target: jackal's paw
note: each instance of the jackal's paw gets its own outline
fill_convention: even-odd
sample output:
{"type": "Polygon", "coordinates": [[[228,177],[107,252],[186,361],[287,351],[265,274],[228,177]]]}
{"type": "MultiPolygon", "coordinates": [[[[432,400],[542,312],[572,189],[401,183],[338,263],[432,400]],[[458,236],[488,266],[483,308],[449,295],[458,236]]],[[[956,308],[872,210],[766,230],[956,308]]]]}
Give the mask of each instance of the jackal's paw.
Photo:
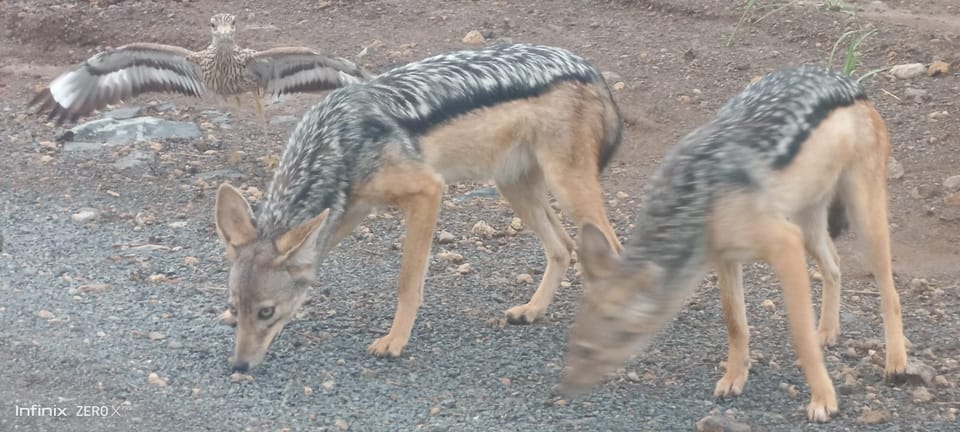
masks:
{"type": "Polygon", "coordinates": [[[397,357],[400,355],[407,344],[409,338],[396,337],[390,334],[377,339],[367,347],[368,353],[379,357],[397,357]]]}
{"type": "Polygon", "coordinates": [[[819,341],[821,347],[827,347],[836,345],[838,337],[840,332],[837,327],[820,327],[817,331],[817,337],[819,341]]]}
{"type": "Polygon", "coordinates": [[[529,304],[525,304],[510,308],[505,312],[508,322],[515,325],[528,324],[532,323],[543,315],[543,309],[535,308],[529,304]]]}
{"type": "Polygon", "coordinates": [[[908,369],[906,353],[894,354],[888,351],[886,358],[885,374],[886,382],[894,384],[901,384],[907,381],[908,377],[907,369],[908,369]]]}
{"type": "Polygon", "coordinates": [[[231,313],[229,308],[222,313],[218,316],[218,320],[225,324],[230,326],[235,327],[237,323],[237,318],[231,313]]]}
{"type": "Polygon", "coordinates": [[[816,422],[826,422],[830,420],[830,416],[838,411],[838,405],[836,397],[836,394],[831,391],[829,395],[819,397],[817,396],[813,396],[810,403],[807,408],[808,420],[816,422]]]}
{"type": "Polygon", "coordinates": [[[739,373],[732,373],[728,371],[716,384],[714,395],[720,398],[737,396],[741,394],[747,380],[748,374],[747,372],[739,373]]]}

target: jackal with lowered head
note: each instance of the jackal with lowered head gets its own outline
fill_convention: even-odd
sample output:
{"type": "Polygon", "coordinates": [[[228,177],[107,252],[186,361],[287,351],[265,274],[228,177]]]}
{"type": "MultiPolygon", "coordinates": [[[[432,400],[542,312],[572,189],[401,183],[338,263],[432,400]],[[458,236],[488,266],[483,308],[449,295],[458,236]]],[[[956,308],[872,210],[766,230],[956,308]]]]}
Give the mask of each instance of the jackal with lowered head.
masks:
{"type": "Polygon", "coordinates": [[[541,239],[547,259],[542,281],[529,302],[505,311],[510,323],[530,323],[545,313],[568,267],[576,245],[549,204],[547,190],[553,192],[562,210],[578,224],[589,223],[599,228],[607,242],[618,250],[621,246],[606,216],[598,176],[620,143],[622,125],[619,110],[600,72],[583,59],[561,48],[527,45],[508,45],[436,56],[386,72],[368,82],[338,89],[307,111],[291,135],[259,213],[254,220],[250,206],[237,190],[226,183],[219,188],[215,208],[216,229],[232,265],[229,276],[229,305],[237,326],[233,369],[245,370],[261,361],[275,337],[302,304],[321,260],[377,206],[395,206],[404,212],[406,231],[402,252],[397,309],[389,332],[369,345],[368,352],[380,356],[399,356],[407,344],[421,300],[425,273],[445,182],[492,180],[523,222],[541,239]]]}
{"type": "Polygon", "coordinates": [[[839,234],[840,224],[849,221],[858,234],[879,288],[886,344],[886,376],[898,380],[906,370],[907,359],[899,299],[892,276],[887,214],[886,167],[890,146],[884,122],[857,82],[841,74],[807,66],[774,72],[750,86],[727,103],[713,120],[690,133],[668,153],[651,183],[635,231],[618,257],[599,230],[586,224],[579,237],[579,255],[584,271],[585,289],[568,344],[562,390],[568,394],[586,390],[652,340],[683,305],[711,265],[716,269],[729,343],[726,372],[716,385],[715,396],[740,395],[746,382],[749,368],[748,330],[744,304],[741,263],[761,259],[770,264],[781,282],[793,345],[812,394],[806,411],[810,420],[825,421],[838,409],[836,394],[823,362],[821,345],[834,345],[839,334],[840,270],[831,234],[839,234]],[[823,275],[823,298],[819,327],[815,329],[805,251],[814,257],[823,275]]]}

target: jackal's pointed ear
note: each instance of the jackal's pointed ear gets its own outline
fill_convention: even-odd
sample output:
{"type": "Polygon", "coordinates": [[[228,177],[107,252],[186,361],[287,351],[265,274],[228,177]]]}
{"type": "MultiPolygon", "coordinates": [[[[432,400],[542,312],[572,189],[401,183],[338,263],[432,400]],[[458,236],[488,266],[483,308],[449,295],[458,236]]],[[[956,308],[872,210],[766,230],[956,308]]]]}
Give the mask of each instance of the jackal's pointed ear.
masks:
{"type": "Polygon", "coordinates": [[[252,216],[252,212],[248,203],[238,189],[224,182],[218,189],[215,206],[215,218],[216,230],[220,239],[226,250],[226,255],[230,258],[234,257],[237,248],[256,240],[256,231],[252,216]]]}
{"type": "Polygon", "coordinates": [[[278,256],[272,261],[276,265],[286,264],[301,265],[309,265],[313,263],[313,258],[314,246],[316,242],[320,227],[326,219],[329,213],[329,209],[326,209],[318,215],[286,232],[275,239],[274,244],[278,252],[278,256]]]}
{"type": "Polygon", "coordinates": [[[617,255],[614,251],[613,248],[599,228],[592,224],[586,224],[581,230],[578,240],[578,258],[582,264],[585,275],[590,279],[604,279],[610,277],[613,273],[616,267],[617,261],[617,255]]]}

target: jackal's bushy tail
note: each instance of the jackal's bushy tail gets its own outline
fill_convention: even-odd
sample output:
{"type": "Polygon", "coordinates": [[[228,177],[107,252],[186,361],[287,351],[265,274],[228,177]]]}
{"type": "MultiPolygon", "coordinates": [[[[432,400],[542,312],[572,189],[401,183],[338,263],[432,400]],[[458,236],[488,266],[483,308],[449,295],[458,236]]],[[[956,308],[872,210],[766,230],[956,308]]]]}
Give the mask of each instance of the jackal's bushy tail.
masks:
{"type": "Polygon", "coordinates": [[[600,149],[599,160],[599,168],[602,171],[613,157],[620,144],[622,137],[622,131],[623,123],[620,111],[618,106],[614,100],[609,88],[607,90],[604,114],[605,120],[603,141],[600,149]]]}

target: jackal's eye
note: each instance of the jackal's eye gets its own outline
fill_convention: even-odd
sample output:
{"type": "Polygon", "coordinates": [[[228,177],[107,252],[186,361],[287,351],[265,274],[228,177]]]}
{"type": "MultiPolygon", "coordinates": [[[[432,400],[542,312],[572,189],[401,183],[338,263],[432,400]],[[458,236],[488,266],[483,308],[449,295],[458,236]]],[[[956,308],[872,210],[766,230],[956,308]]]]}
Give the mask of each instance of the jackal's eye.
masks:
{"type": "Polygon", "coordinates": [[[266,320],[272,317],[274,313],[275,308],[272,305],[271,307],[267,307],[261,308],[258,312],[258,318],[262,320],[266,320]]]}
{"type": "Polygon", "coordinates": [[[232,316],[233,315],[235,318],[237,315],[237,307],[232,304],[228,304],[228,310],[232,316]]]}

